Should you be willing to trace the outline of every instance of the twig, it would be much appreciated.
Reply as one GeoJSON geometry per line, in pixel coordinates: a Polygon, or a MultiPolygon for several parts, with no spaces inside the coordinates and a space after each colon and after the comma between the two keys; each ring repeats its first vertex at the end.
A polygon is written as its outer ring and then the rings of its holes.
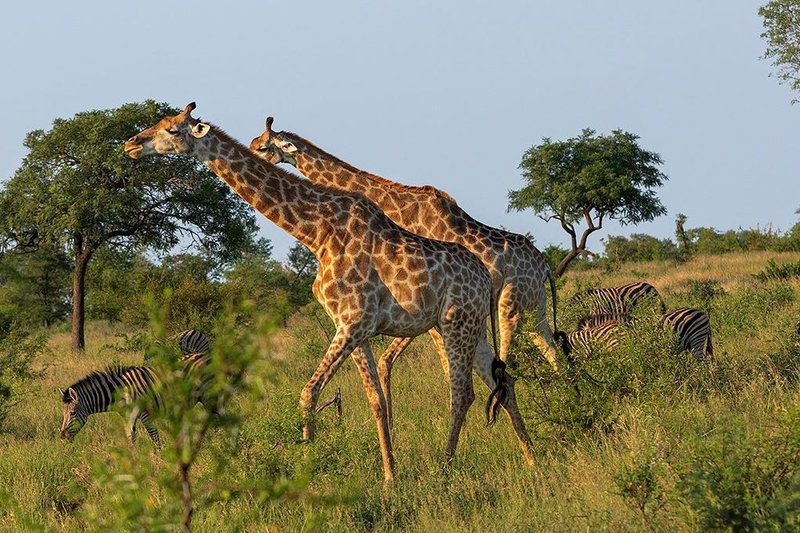
{"type": "Polygon", "coordinates": [[[337,387],[337,390],[334,396],[323,404],[317,407],[315,414],[318,414],[331,405],[334,404],[336,405],[337,416],[340,420],[342,416],[342,402],[341,389],[337,387]]]}

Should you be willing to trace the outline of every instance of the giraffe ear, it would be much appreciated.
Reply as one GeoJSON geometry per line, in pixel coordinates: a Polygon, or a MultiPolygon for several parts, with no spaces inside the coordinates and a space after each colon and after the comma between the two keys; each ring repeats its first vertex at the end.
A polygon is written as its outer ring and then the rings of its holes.
{"type": "Polygon", "coordinates": [[[196,138],[201,138],[205,136],[209,132],[211,128],[209,124],[199,122],[193,126],[191,131],[192,135],[196,138]]]}
{"type": "Polygon", "coordinates": [[[291,141],[283,140],[278,140],[275,145],[283,152],[288,154],[298,152],[297,148],[291,141]]]}

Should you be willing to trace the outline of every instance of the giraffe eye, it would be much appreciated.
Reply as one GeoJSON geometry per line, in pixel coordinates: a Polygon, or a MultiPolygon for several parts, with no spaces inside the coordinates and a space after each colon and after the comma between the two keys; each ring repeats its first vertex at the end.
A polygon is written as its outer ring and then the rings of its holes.
{"type": "Polygon", "coordinates": [[[174,136],[179,134],[180,132],[180,130],[176,129],[170,129],[166,130],[169,134],[174,136]]]}

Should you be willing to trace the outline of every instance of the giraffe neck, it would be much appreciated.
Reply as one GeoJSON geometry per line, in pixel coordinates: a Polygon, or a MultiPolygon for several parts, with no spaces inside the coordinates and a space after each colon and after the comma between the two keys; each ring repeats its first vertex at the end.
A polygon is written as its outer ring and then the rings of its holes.
{"type": "Polygon", "coordinates": [[[304,149],[295,154],[296,168],[310,180],[316,183],[330,187],[346,190],[350,192],[364,194],[374,186],[367,173],[344,163],[322,152],[312,145],[304,143],[304,149]]]}
{"type": "Polygon", "coordinates": [[[424,237],[460,243],[471,249],[470,245],[478,234],[486,235],[498,231],[479,222],[466,213],[449,195],[430,186],[413,186],[403,185],[356,168],[319,148],[312,143],[293,133],[284,132],[299,149],[293,154],[296,168],[311,181],[336,189],[363,195],[373,202],[397,224],[424,237]],[[411,204],[421,208],[408,209],[411,204]]]}
{"type": "Polygon", "coordinates": [[[249,204],[277,225],[295,237],[316,254],[335,230],[332,226],[336,207],[346,209],[341,200],[347,200],[347,195],[334,193],[313,186],[303,179],[259,158],[242,145],[217,128],[212,127],[203,146],[196,151],[196,155],[219,177],[249,204]]]}

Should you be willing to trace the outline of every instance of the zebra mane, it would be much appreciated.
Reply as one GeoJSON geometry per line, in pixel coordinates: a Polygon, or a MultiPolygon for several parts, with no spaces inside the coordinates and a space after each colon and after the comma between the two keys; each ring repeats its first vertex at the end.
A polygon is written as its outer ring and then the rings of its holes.
{"type": "Polygon", "coordinates": [[[78,391],[84,388],[89,384],[94,383],[99,380],[104,380],[111,376],[118,377],[132,369],[138,367],[131,365],[114,364],[106,367],[105,369],[92,371],[88,374],[65,389],[62,394],[62,403],[70,403],[72,400],[69,393],[69,389],[74,389],[78,391]]]}

